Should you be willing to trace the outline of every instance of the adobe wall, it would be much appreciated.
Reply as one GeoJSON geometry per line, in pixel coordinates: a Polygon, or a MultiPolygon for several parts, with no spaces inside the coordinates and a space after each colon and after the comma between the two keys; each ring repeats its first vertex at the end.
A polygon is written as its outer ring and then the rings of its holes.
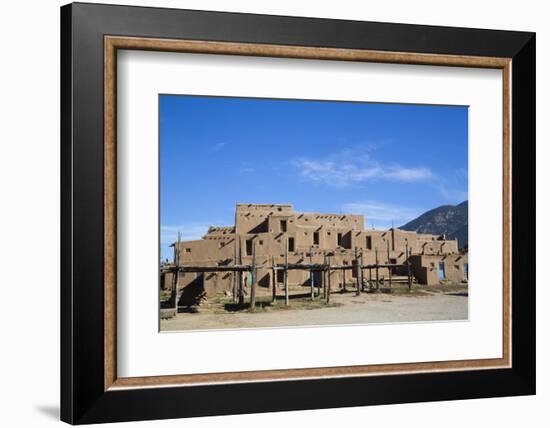
{"type": "MultiPolygon", "coordinates": [[[[325,254],[331,255],[331,264],[354,264],[356,250],[363,254],[363,264],[404,264],[407,259],[407,245],[414,268],[414,274],[421,283],[434,284],[439,282],[436,260],[444,260],[448,280],[459,282],[464,279],[463,265],[465,256],[459,254],[456,240],[445,240],[438,236],[394,229],[386,230],[368,230],[364,228],[364,219],[362,215],[341,214],[297,213],[289,204],[236,204],[235,226],[212,226],[203,239],[173,244],[180,250],[180,265],[216,266],[252,263],[252,253],[255,253],[255,265],[284,264],[285,249],[288,248],[288,263],[324,263],[325,254]],[[463,258],[455,263],[451,261],[453,256],[463,258]]],[[[233,290],[234,273],[206,273],[200,278],[194,274],[179,275],[178,288],[194,286],[200,281],[209,294],[233,290]]],[[[289,270],[288,279],[290,285],[309,285],[310,275],[308,271],[289,270]]],[[[269,287],[272,273],[271,268],[258,270],[259,287],[269,287]]],[[[389,277],[388,268],[379,268],[379,277],[389,277]]],[[[341,284],[343,280],[337,278],[344,275],[336,271],[335,283],[341,284]]],[[[347,271],[347,283],[352,281],[352,271],[347,271]]]]}

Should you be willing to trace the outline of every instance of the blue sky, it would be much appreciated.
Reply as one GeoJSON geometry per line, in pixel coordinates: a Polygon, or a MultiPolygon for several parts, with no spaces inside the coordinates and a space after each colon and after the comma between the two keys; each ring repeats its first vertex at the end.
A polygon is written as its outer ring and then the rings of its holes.
{"type": "Polygon", "coordinates": [[[467,199],[468,141],[468,107],[236,98],[160,95],[160,188],[161,258],[172,258],[172,251],[168,246],[181,231],[182,239],[200,239],[210,225],[233,225],[235,203],[291,203],[297,211],[365,214],[367,228],[385,228],[402,225],[425,211],[444,204],[457,204],[467,199]]]}

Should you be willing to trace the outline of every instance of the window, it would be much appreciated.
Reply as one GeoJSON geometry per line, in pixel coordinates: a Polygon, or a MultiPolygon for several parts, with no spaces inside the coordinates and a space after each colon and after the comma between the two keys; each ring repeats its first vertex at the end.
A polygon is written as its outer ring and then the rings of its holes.
{"type": "Polygon", "coordinates": [[[187,253],[191,253],[191,248],[185,248],[185,252],[187,253]]]}
{"type": "Polygon", "coordinates": [[[371,236],[367,236],[366,239],[366,248],[370,250],[372,249],[372,238],[371,236]]]}
{"type": "Polygon", "coordinates": [[[259,240],[259,245],[263,245],[263,240],[259,240]]]}
{"type": "Polygon", "coordinates": [[[445,270],[445,266],[444,262],[439,262],[439,266],[438,275],[440,280],[445,279],[446,277],[445,270]]]}
{"type": "Polygon", "coordinates": [[[286,232],[287,230],[287,221],[285,220],[280,220],[280,228],[281,232],[286,232]]]}
{"type": "Polygon", "coordinates": [[[284,271],[282,270],[277,270],[277,283],[283,283],[284,281],[284,271]]]}
{"type": "Polygon", "coordinates": [[[253,247],[253,240],[249,239],[251,240],[246,240],[246,254],[247,256],[251,256],[252,255],[253,247]]]}
{"type": "Polygon", "coordinates": [[[337,244],[338,246],[342,246],[342,233],[338,233],[337,238],[337,244]]]}
{"type": "Polygon", "coordinates": [[[290,237],[288,239],[288,250],[289,252],[293,252],[295,251],[294,246],[294,238],[290,237]]]}
{"type": "Polygon", "coordinates": [[[313,245],[319,245],[319,232],[314,232],[313,235],[313,245]]]}

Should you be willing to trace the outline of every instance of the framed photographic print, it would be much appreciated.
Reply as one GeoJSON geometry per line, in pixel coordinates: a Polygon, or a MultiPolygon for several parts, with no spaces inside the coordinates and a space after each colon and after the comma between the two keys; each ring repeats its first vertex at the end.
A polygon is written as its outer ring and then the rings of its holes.
{"type": "Polygon", "coordinates": [[[61,310],[62,420],[75,424],[535,394],[535,35],[531,33],[75,3],[61,8],[62,99],[62,293],[61,310]]]}

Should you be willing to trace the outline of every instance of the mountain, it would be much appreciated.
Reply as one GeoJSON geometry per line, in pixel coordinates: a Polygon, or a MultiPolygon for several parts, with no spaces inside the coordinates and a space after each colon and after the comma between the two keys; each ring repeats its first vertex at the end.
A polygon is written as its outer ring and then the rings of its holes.
{"type": "Polygon", "coordinates": [[[458,239],[459,248],[463,248],[467,246],[468,242],[468,200],[456,205],[444,205],[426,212],[415,219],[398,228],[409,231],[415,231],[419,233],[425,233],[441,235],[445,233],[448,239],[458,239]]]}

